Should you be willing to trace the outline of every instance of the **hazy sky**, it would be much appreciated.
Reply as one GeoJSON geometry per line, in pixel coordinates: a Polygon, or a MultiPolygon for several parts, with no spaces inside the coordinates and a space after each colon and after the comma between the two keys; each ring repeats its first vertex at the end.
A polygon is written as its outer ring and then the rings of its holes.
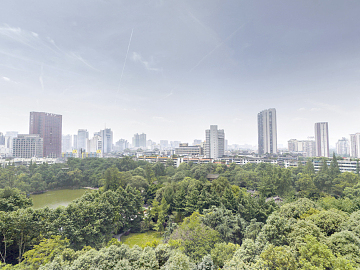
{"type": "Polygon", "coordinates": [[[212,123],[224,130],[230,144],[257,144],[257,113],[263,109],[277,108],[278,143],[286,145],[290,138],[304,139],[314,135],[314,122],[329,122],[330,141],[332,145],[341,137],[360,131],[360,1],[322,0],[277,1],[205,0],[130,0],[126,1],[114,0],[11,0],[2,2],[0,12],[0,131],[17,130],[22,133],[28,133],[29,111],[44,111],[63,115],[63,133],[75,134],[78,129],[88,129],[91,134],[107,126],[114,131],[115,140],[122,138],[130,140],[133,134],[145,132],[148,138],[157,141],[161,139],[191,142],[195,139],[204,139],[206,130],[212,123]]]}

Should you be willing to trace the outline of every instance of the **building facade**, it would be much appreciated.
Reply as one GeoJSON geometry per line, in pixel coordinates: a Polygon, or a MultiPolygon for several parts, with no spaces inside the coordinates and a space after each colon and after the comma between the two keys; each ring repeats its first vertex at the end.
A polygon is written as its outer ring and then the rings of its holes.
{"type": "Polygon", "coordinates": [[[329,157],[329,141],[328,126],[328,122],[318,122],[320,123],[315,123],[315,132],[316,152],[316,156],[319,157],[329,157]]]}
{"type": "Polygon", "coordinates": [[[189,146],[188,143],[181,143],[180,142],[179,147],[175,148],[175,155],[182,156],[198,156],[203,155],[203,151],[201,146],[197,145],[198,146],[189,146]]]}
{"type": "Polygon", "coordinates": [[[144,133],[140,134],[136,133],[136,135],[135,133],[132,139],[132,147],[135,148],[141,148],[145,149],[146,147],[147,142],[146,138],[146,134],[144,133]]]}
{"type": "Polygon", "coordinates": [[[113,134],[112,130],[108,128],[100,131],[100,135],[102,140],[102,149],[103,153],[109,153],[113,151],[113,134]]]}
{"type": "Polygon", "coordinates": [[[43,112],[30,112],[30,123],[29,134],[38,134],[43,140],[43,153],[44,157],[57,158],[61,157],[62,135],[62,115],[55,114],[43,112]]]}
{"type": "Polygon", "coordinates": [[[295,153],[299,153],[306,157],[315,157],[316,155],[316,151],[315,140],[302,140],[292,139],[288,141],[288,151],[291,152],[295,153]]]}
{"type": "Polygon", "coordinates": [[[32,135],[24,134],[19,134],[17,137],[13,138],[13,157],[22,158],[31,158],[36,157],[40,158],[44,156],[43,153],[43,138],[38,134],[30,134],[32,135]]]}
{"type": "Polygon", "coordinates": [[[341,140],[340,138],[336,144],[336,150],[338,155],[346,157],[347,156],[349,156],[349,140],[344,137],[341,140]]]}
{"type": "Polygon", "coordinates": [[[76,149],[81,150],[86,152],[87,150],[87,142],[89,138],[89,131],[88,133],[87,129],[79,129],[78,131],[77,138],[77,142],[76,149]]]}
{"type": "Polygon", "coordinates": [[[205,131],[205,138],[206,136],[205,145],[205,155],[207,158],[211,158],[216,159],[221,157],[224,155],[225,145],[225,135],[224,130],[220,130],[217,125],[211,125],[209,129],[205,131]]]}
{"type": "Polygon", "coordinates": [[[63,135],[62,138],[62,150],[63,154],[65,152],[71,152],[72,150],[72,135],[63,135]]]}
{"type": "Polygon", "coordinates": [[[264,110],[258,113],[258,154],[262,155],[267,153],[270,154],[277,154],[277,131],[276,110],[273,108],[269,108],[271,109],[264,110]]]}

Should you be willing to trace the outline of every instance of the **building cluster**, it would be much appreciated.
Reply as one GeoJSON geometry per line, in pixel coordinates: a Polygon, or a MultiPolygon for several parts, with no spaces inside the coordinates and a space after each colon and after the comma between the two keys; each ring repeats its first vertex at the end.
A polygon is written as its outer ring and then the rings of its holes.
{"type": "MultiPolygon", "coordinates": [[[[162,140],[158,143],[148,139],[145,133],[135,133],[130,144],[125,138],[114,142],[113,131],[109,128],[105,128],[91,135],[87,129],[79,129],[77,134],[62,135],[62,115],[42,112],[30,112],[29,134],[19,134],[15,131],[9,131],[4,134],[0,132],[0,158],[38,158],[101,157],[123,154],[147,157],[152,156],[162,156],[167,157],[175,155],[178,157],[197,158],[216,160],[232,155],[232,151],[242,147],[238,145],[228,146],[224,130],[215,125],[211,125],[209,129],[205,130],[205,140],[196,139],[191,145],[177,141],[162,140]]],[[[256,152],[249,146],[245,146],[247,152],[245,154],[253,155],[255,153],[261,157],[278,155],[276,108],[271,108],[259,112],[257,116],[258,130],[258,148],[256,152]]],[[[315,123],[314,135],[304,140],[292,139],[288,141],[288,152],[305,157],[330,157],[328,122],[315,123]]],[[[350,140],[343,138],[338,141],[336,145],[337,154],[346,157],[360,158],[360,133],[350,134],[350,140]]]]}

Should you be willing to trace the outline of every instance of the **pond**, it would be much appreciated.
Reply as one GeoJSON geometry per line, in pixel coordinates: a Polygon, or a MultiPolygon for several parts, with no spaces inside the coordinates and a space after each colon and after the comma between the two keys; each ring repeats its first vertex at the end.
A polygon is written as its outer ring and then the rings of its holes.
{"type": "Polygon", "coordinates": [[[47,207],[54,209],[60,206],[66,206],[72,202],[74,200],[82,196],[87,190],[88,189],[64,189],[60,190],[54,190],[48,191],[42,194],[31,195],[30,197],[33,199],[33,208],[36,209],[47,207]]]}

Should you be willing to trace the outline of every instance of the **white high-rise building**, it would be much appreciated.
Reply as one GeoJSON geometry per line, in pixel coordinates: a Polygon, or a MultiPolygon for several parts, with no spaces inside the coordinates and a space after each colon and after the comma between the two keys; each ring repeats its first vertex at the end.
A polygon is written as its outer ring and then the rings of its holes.
{"type": "Polygon", "coordinates": [[[101,135],[95,134],[93,138],[87,141],[87,151],[91,153],[95,153],[99,150],[103,151],[102,150],[103,144],[101,135]]]}
{"type": "Polygon", "coordinates": [[[77,148],[78,150],[87,151],[87,142],[89,138],[89,132],[85,129],[80,129],[78,130],[77,141],[77,148]]]}
{"type": "Polygon", "coordinates": [[[277,154],[277,131],[276,110],[273,108],[269,108],[271,109],[264,110],[258,113],[258,154],[277,154]]]}
{"type": "Polygon", "coordinates": [[[356,133],[354,134],[350,134],[350,157],[356,158],[360,158],[360,133],[356,133]]]}
{"type": "Polygon", "coordinates": [[[73,151],[72,150],[72,135],[62,135],[62,152],[64,153],[73,151]]]}
{"type": "Polygon", "coordinates": [[[205,155],[207,158],[211,158],[216,159],[221,157],[224,155],[225,145],[225,135],[224,130],[218,130],[218,129],[217,125],[212,125],[211,124],[210,129],[206,130],[205,135],[206,135],[205,146],[205,155]]]}
{"type": "Polygon", "coordinates": [[[113,131],[112,133],[111,129],[105,129],[100,131],[100,135],[102,140],[102,149],[103,153],[108,153],[112,152],[113,148],[113,131]]]}
{"type": "Polygon", "coordinates": [[[349,141],[344,136],[341,140],[340,138],[336,144],[336,146],[337,154],[341,156],[348,156],[349,154],[349,141]]]}
{"type": "Polygon", "coordinates": [[[319,157],[329,157],[329,141],[328,126],[328,122],[318,122],[320,123],[315,123],[315,132],[316,152],[316,156],[319,157]]]}
{"type": "Polygon", "coordinates": [[[145,149],[147,144],[146,135],[145,133],[140,134],[136,133],[132,139],[132,147],[135,148],[141,148],[145,149]]]}
{"type": "Polygon", "coordinates": [[[307,139],[309,140],[302,140],[292,139],[288,141],[288,151],[291,152],[300,153],[304,156],[308,157],[312,157],[316,156],[315,145],[315,140],[307,139]]]}

